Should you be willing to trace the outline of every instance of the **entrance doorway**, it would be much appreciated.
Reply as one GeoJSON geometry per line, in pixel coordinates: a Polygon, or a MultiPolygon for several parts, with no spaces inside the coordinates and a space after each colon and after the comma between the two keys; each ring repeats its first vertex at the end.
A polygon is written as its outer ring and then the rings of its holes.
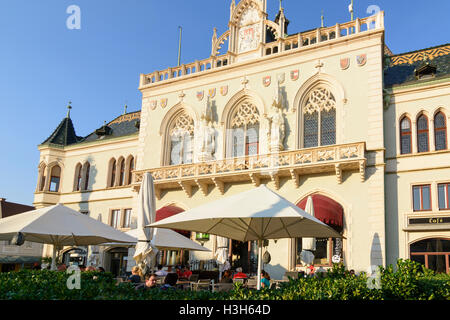
{"type": "Polygon", "coordinates": [[[231,266],[234,270],[238,267],[242,268],[244,273],[257,273],[257,246],[256,241],[240,242],[242,241],[231,240],[231,266]]]}
{"type": "Polygon", "coordinates": [[[432,270],[438,273],[449,273],[450,271],[449,265],[450,253],[450,239],[433,238],[427,239],[416,242],[410,245],[410,259],[414,261],[418,262],[422,264],[427,268],[432,270]]]}
{"type": "Polygon", "coordinates": [[[126,276],[127,259],[128,255],[128,249],[123,247],[119,247],[111,249],[106,253],[109,257],[109,270],[106,270],[112,273],[115,277],[122,277],[126,276]]]}

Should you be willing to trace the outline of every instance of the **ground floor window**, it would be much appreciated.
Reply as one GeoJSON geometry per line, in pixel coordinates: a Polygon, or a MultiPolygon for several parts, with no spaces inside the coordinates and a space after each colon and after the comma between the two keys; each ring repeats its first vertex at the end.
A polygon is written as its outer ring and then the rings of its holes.
{"type": "MultiPolygon", "coordinates": [[[[314,256],[313,264],[316,266],[331,266],[333,262],[333,257],[337,257],[342,258],[342,239],[336,238],[318,238],[311,240],[315,242],[315,250],[309,245],[305,248],[305,238],[296,238],[296,265],[302,265],[301,254],[303,250],[307,250],[311,252],[314,256]]],[[[312,242],[308,241],[308,245],[312,242]]]]}
{"type": "Polygon", "coordinates": [[[418,262],[422,264],[427,268],[433,270],[438,273],[449,273],[450,245],[450,239],[445,239],[433,238],[431,239],[427,239],[416,242],[410,245],[410,256],[411,260],[418,262]]]}

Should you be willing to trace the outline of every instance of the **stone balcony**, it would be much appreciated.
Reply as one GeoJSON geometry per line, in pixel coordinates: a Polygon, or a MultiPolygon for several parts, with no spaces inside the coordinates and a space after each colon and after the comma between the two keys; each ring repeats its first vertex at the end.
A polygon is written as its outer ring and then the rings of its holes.
{"type": "Polygon", "coordinates": [[[197,187],[206,197],[210,185],[217,188],[223,195],[225,191],[225,184],[237,182],[252,182],[255,186],[259,186],[262,180],[270,180],[274,182],[276,190],[280,188],[280,178],[292,179],[298,188],[300,184],[300,176],[321,173],[331,173],[335,175],[338,184],[342,184],[342,171],[359,171],[362,183],[365,181],[365,172],[367,160],[365,156],[365,142],[357,143],[302,149],[269,154],[239,157],[213,161],[162,167],[146,170],[134,171],[134,180],[133,189],[138,192],[144,173],[150,172],[154,179],[156,198],[161,199],[162,191],[172,189],[183,189],[188,197],[192,196],[193,188],[197,187]]]}

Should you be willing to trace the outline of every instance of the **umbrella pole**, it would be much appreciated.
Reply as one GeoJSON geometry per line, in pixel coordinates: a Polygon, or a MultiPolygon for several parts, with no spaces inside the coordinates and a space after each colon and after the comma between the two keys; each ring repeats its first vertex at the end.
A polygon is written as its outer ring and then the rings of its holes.
{"type": "Polygon", "coordinates": [[[51,270],[55,271],[57,269],[56,266],[56,255],[57,247],[54,243],[53,245],[53,250],[52,257],[51,270]]]}
{"type": "Polygon", "coordinates": [[[262,262],[262,240],[258,240],[258,261],[257,286],[257,290],[260,290],[261,288],[261,280],[262,262]]]}

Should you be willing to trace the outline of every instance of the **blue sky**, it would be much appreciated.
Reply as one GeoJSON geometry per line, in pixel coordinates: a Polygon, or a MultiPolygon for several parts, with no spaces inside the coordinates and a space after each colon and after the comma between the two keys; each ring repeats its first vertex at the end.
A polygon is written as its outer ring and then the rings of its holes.
{"type": "MultiPolygon", "coordinates": [[[[216,26],[219,35],[227,30],[231,0],[167,0],[163,1],[149,0],[0,0],[0,135],[2,143],[0,161],[0,196],[14,202],[29,204],[33,202],[39,156],[37,146],[48,137],[67,113],[66,105],[70,99],[73,107],[71,115],[78,135],[84,136],[122,113],[124,104],[128,104],[128,111],[140,110],[142,96],[138,90],[139,74],[164,69],[177,64],[179,26],[183,27],[182,55],[181,62],[188,63],[209,57],[211,47],[212,30],[216,26]],[[65,24],[70,15],[66,11],[70,5],[78,5],[81,11],[81,30],[69,30],[65,24]]],[[[413,0],[355,0],[355,16],[360,18],[371,15],[365,12],[370,5],[376,5],[386,13],[386,43],[395,54],[448,43],[450,0],[413,0]]],[[[320,27],[320,10],[324,10],[326,26],[349,21],[348,5],[351,0],[283,0],[284,12],[290,21],[289,34],[320,27]]],[[[274,19],[279,5],[279,0],[268,0],[269,19],[274,19]]]]}

